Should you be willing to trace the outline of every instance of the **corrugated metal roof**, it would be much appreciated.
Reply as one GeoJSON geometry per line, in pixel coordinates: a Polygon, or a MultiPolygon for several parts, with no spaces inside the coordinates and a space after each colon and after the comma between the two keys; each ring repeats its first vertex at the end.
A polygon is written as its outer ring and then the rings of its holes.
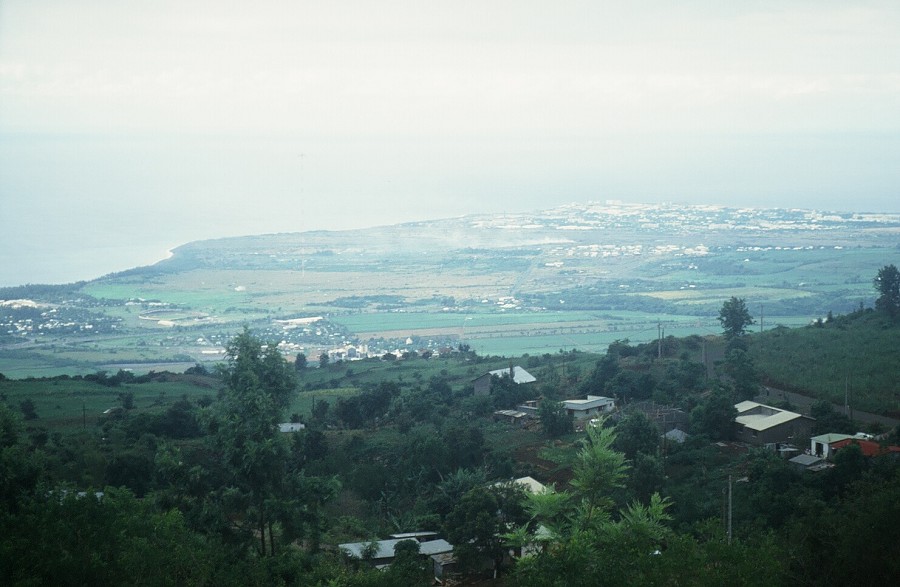
{"type": "Polygon", "coordinates": [[[815,436],[810,439],[813,442],[817,442],[823,444],[830,444],[842,440],[853,438],[853,436],[845,434],[834,433],[822,434],[824,435],[815,436]]]}
{"type": "Polygon", "coordinates": [[[789,462],[804,466],[810,466],[818,463],[824,461],[821,458],[813,455],[801,454],[789,459],[789,462]]]}
{"type": "Polygon", "coordinates": [[[756,415],[738,416],[736,419],[737,422],[752,430],[761,431],[766,430],[773,427],[797,419],[804,417],[800,414],[786,411],[770,415],[756,415]]]}
{"type": "Polygon", "coordinates": [[[752,430],[761,431],[804,417],[800,414],[765,405],[750,401],[743,401],[735,405],[738,415],[736,418],[736,422],[752,430]]]}
{"type": "MultiPolygon", "coordinates": [[[[514,382],[518,384],[535,382],[536,378],[520,366],[514,366],[512,369],[513,373],[512,377],[514,382]]],[[[510,372],[510,368],[506,368],[488,372],[491,375],[495,375],[499,377],[509,376],[510,372]]]]}
{"type": "Polygon", "coordinates": [[[428,541],[420,543],[419,552],[422,555],[432,555],[445,553],[449,553],[453,551],[453,546],[444,539],[438,539],[436,540],[428,541]]]}
{"type": "MultiPolygon", "coordinates": [[[[406,540],[415,540],[412,538],[402,538],[376,541],[377,548],[372,559],[386,559],[395,557],[395,548],[397,544],[406,540]]],[[[441,553],[452,552],[453,546],[445,540],[441,539],[422,542],[419,545],[419,553],[422,555],[432,555],[441,553]]],[[[356,543],[350,543],[338,544],[339,548],[351,556],[356,558],[363,559],[362,553],[371,542],[358,542],[356,543]]]]}

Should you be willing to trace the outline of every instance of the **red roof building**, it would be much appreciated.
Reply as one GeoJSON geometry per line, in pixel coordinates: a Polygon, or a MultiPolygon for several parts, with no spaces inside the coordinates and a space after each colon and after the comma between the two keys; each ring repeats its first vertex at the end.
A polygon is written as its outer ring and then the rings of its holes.
{"type": "Polygon", "coordinates": [[[853,438],[849,438],[832,443],[831,447],[833,451],[837,451],[851,444],[855,444],[859,446],[863,456],[872,457],[888,454],[900,454],[900,446],[885,446],[873,441],[853,438]]]}

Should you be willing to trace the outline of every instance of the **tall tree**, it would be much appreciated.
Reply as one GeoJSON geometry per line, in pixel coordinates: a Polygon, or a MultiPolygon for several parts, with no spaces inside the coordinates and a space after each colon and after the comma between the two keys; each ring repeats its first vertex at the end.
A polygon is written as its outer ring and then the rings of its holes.
{"type": "Polygon", "coordinates": [[[875,287],[880,294],[875,303],[876,310],[885,312],[893,319],[900,315],[900,272],[895,265],[891,264],[883,267],[879,270],[874,280],[875,287]]]}
{"type": "Polygon", "coordinates": [[[587,427],[583,446],[577,455],[573,468],[574,479],[570,483],[574,490],[575,497],[580,499],[582,511],[581,521],[587,524],[593,523],[595,516],[603,519],[607,519],[615,503],[611,497],[613,490],[624,487],[629,466],[624,454],[613,449],[613,444],[617,438],[613,428],[606,428],[601,424],[587,427]]]}
{"type": "Polygon", "coordinates": [[[446,517],[444,526],[449,541],[455,545],[454,553],[459,559],[461,565],[473,570],[479,568],[486,559],[493,561],[493,569],[499,568],[505,553],[503,534],[510,528],[523,524],[528,520],[524,508],[525,494],[522,486],[512,483],[488,486],[478,486],[468,491],[460,500],[446,517]]]}
{"type": "Polygon", "coordinates": [[[275,541],[271,511],[281,488],[285,487],[285,469],[288,458],[287,445],[278,437],[277,424],[282,410],[288,405],[291,393],[295,388],[294,372],[273,343],[265,346],[246,329],[226,346],[227,363],[219,370],[225,385],[215,415],[213,440],[222,460],[229,483],[239,495],[232,495],[233,502],[246,504],[245,518],[254,520],[254,530],[259,540],[259,551],[262,556],[274,553],[275,541]]]}
{"type": "Polygon", "coordinates": [[[745,332],[747,327],[755,323],[748,310],[744,299],[732,296],[730,299],[724,302],[720,310],[718,319],[722,325],[726,338],[730,339],[742,336],[745,332]]]}

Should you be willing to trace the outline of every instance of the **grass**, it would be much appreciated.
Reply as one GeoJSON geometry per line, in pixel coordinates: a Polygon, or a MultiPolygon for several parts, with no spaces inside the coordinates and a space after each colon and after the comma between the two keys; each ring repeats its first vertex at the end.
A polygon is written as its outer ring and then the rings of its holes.
{"type": "Polygon", "coordinates": [[[766,373],[772,385],[802,392],[815,397],[822,397],[842,405],[847,389],[852,395],[852,404],[857,408],[882,413],[900,414],[897,382],[900,378],[900,358],[896,346],[900,324],[891,323],[873,311],[854,316],[841,316],[820,328],[811,326],[793,329],[775,329],[753,337],[750,352],[760,369],[766,373]]]}
{"type": "Polygon", "coordinates": [[[139,384],[124,384],[114,387],[105,386],[95,382],[75,379],[54,379],[50,380],[10,380],[0,381],[0,396],[13,412],[20,413],[20,403],[28,398],[33,402],[38,419],[28,421],[28,425],[42,427],[52,431],[69,432],[85,428],[90,429],[104,418],[103,411],[123,404],[119,394],[133,393],[134,408],[132,413],[159,412],[184,396],[194,401],[205,395],[214,395],[216,390],[184,380],[156,381],[139,384]]]}

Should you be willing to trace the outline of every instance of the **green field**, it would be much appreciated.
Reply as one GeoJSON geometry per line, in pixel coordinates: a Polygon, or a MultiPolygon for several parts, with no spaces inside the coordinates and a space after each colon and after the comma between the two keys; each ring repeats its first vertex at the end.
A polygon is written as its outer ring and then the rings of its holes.
{"type": "Polygon", "coordinates": [[[205,395],[215,395],[214,383],[210,381],[205,387],[186,380],[159,381],[137,384],[123,384],[113,387],[108,387],[95,382],[76,379],[65,378],[42,380],[12,380],[0,381],[0,395],[5,403],[17,412],[22,400],[29,399],[34,403],[37,419],[28,421],[32,424],[49,430],[62,432],[91,429],[106,418],[104,411],[122,405],[121,394],[133,394],[133,414],[150,413],[160,413],[174,402],[184,397],[195,400],[205,395]]]}

